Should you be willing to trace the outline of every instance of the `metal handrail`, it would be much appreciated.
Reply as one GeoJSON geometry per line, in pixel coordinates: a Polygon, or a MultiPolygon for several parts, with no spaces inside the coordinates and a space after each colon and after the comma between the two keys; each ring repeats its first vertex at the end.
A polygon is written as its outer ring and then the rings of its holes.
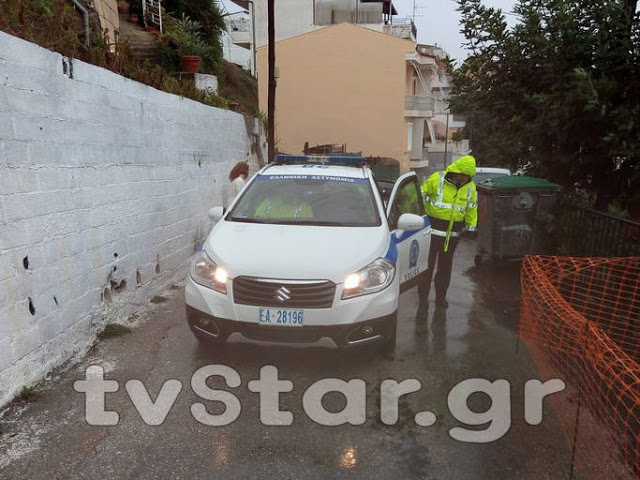
{"type": "Polygon", "coordinates": [[[162,6],[161,4],[162,0],[142,0],[143,17],[145,20],[149,17],[150,21],[157,26],[161,34],[163,32],[162,17],[162,6]],[[148,13],[148,8],[157,8],[157,13],[153,12],[148,13]]]}
{"type": "Polygon", "coordinates": [[[609,256],[621,256],[640,255],[640,223],[576,204],[566,204],[561,221],[564,234],[558,239],[563,247],[563,253],[574,255],[609,256]]]}

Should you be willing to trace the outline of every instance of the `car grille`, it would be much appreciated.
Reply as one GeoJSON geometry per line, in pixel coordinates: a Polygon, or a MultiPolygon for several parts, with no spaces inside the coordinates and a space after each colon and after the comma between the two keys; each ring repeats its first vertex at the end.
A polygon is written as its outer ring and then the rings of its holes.
{"type": "Polygon", "coordinates": [[[250,324],[242,327],[242,333],[244,337],[253,340],[267,342],[290,343],[313,343],[318,341],[322,337],[323,329],[318,327],[307,327],[303,328],[287,327],[282,327],[267,325],[250,324]]]}
{"type": "Polygon", "coordinates": [[[304,281],[269,279],[265,279],[246,277],[237,277],[233,282],[234,302],[238,304],[270,307],[291,308],[328,308],[332,307],[336,286],[333,282],[324,280],[312,281],[304,281]]]}

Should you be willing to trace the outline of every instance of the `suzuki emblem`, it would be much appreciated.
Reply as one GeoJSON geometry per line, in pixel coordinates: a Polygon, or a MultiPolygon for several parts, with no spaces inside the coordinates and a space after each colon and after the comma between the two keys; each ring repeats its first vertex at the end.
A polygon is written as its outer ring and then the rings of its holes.
{"type": "Polygon", "coordinates": [[[284,286],[281,286],[280,288],[275,291],[275,298],[279,300],[280,302],[284,302],[290,300],[291,298],[290,293],[291,295],[291,291],[284,286]]]}

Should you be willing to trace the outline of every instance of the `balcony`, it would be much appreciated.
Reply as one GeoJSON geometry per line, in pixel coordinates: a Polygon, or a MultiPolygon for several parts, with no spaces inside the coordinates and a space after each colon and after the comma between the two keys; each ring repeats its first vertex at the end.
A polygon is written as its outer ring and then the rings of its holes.
{"type": "Polygon", "coordinates": [[[417,34],[417,30],[415,25],[410,18],[403,18],[399,19],[394,19],[392,24],[384,25],[383,33],[393,36],[410,40],[416,43],[417,34]]]}
{"type": "Polygon", "coordinates": [[[411,117],[430,118],[434,116],[435,103],[435,98],[428,96],[409,95],[405,97],[405,117],[411,117]]]}
{"type": "Polygon", "coordinates": [[[434,67],[435,69],[436,63],[436,59],[432,56],[422,55],[417,52],[406,53],[406,61],[420,67],[425,66],[434,67]]]}
{"type": "Polygon", "coordinates": [[[418,169],[422,168],[427,167],[429,166],[429,162],[428,157],[427,159],[425,155],[425,158],[419,159],[411,159],[410,162],[410,168],[413,169],[418,169]]]}
{"type": "Polygon", "coordinates": [[[229,30],[228,33],[231,39],[232,43],[241,47],[248,49],[251,47],[251,36],[249,32],[233,31],[229,30]]]}
{"type": "Polygon", "coordinates": [[[227,31],[233,44],[246,48],[250,48],[251,42],[251,24],[249,19],[241,16],[243,14],[235,14],[225,18],[225,23],[227,27],[227,31]]]}
{"type": "Polygon", "coordinates": [[[446,57],[445,51],[440,47],[437,46],[421,44],[417,46],[416,51],[423,56],[428,56],[437,59],[444,60],[446,57]]]}
{"type": "Polygon", "coordinates": [[[463,140],[455,142],[451,140],[445,143],[445,142],[441,140],[433,144],[430,144],[424,148],[423,156],[428,156],[428,152],[433,154],[437,153],[450,152],[455,155],[462,155],[469,151],[470,143],[468,139],[463,139],[463,140]]]}
{"type": "Polygon", "coordinates": [[[314,10],[313,17],[315,25],[330,25],[343,23],[381,25],[383,22],[383,16],[385,12],[385,3],[381,1],[361,3],[359,2],[339,0],[316,0],[314,3],[314,10]]]}

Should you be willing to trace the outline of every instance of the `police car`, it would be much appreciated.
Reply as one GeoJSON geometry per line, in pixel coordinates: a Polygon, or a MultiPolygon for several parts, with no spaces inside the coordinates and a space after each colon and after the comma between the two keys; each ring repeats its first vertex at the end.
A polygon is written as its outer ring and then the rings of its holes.
{"type": "Polygon", "coordinates": [[[220,207],[213,207],[208,214],[216,222],[201,249],[192,257],[185,290],[187,318],[190,328],[198,339],[216,342],[242,342],[296,346],[322,346],[337,348],[376,343],[389,352],[395,348],[397,311],[400,292],[419,284],[426,270],[430,238],[430,227],[416,175],[413,171],[400,176],[395,182],[388,199],[384,203],[373,173],[361,157],[306,157],[278,155],[275,162],[266,166],[253,176],[226,212],[220,207]]]}

